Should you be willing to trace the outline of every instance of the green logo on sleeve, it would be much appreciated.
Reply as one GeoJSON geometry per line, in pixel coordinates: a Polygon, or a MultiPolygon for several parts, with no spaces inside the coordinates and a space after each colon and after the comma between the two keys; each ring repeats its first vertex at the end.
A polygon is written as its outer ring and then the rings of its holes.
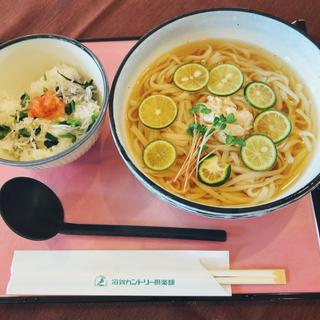
{"type": "Polygon", "coordinates": [[[100,275],[96,277],[95,282],[95,286],[102,287],[107,286],[107,280],[105,276],[101,275],[100,275]]]}

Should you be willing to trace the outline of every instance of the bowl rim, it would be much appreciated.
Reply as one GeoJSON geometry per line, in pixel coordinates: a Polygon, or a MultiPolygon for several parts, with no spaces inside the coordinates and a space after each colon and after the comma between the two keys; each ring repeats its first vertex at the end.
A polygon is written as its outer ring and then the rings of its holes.
{"type": "Polygon", "coordinates": [[[121,73],[127,61],[136,49],[147,39],[153,34],[164,27],[178,20],[191,16],[204,13],[215,12],[238,12],[252,14],[265,17],[281,23],[299,33],[309,40],[320,51],[320,47],[315,40],[297,26],[276,16],[260,11],[242,8],[233,8],[218,8],[199,10],[180,15],[168,20],[154,28],[139,39],[129,51],[122,61],[115,75],[113,80],[109,98],[109,115],[111,132],[117,148],[124,161],[129,168],[135,174],[139,181],[145,183],[152,188],[152,192],[160,193],[167,201],[180,204],[184,207],[191,208],[200,214],[204,213],[217,217],[214,213],[233,216],[241,216],[245,213],[247,214],[259,212],[269,212],[287,205],[301,198],[316,188],[320,182],[320,173],[302,188],[291,194],[281,199],[259,205],[244,207],[227,207],[211,206],[191,201],[170,192],[154,182],[139,169],[130,158],[125,148],[122,144],[118,136],[114,116],[114,97],[117,84],[121,73]]]}
{"type": "Polygon", "coordinates": [[[51,156],[42,159],[26,161],[21,161],[7,160],[0,157],[0,165],[7,165],[17,167],[33,168],[34,167],[43,166],[51,162],[53,162],[66,156],[70,154],[92,137],[103,121],[105,117],[107,111],[108,101],[110,93],[109,85],[106,73],[102,64],[95,54],[88,48],[78,41],[69,37],[61,35],[53,34],[48,34],[44,33],[42,34],[34,34],[18,37],[2,43],[0,45],[0,50],[15,44],[26,41],[37,39],[52,39],[66,42],[74,45],[85,52],[94,62],[98,68],[100,73],[102,77],[103,85],[106,91],[101,104],[101,111],[99,116],[90,130],[81,139],[65,150],[51,156]]]}

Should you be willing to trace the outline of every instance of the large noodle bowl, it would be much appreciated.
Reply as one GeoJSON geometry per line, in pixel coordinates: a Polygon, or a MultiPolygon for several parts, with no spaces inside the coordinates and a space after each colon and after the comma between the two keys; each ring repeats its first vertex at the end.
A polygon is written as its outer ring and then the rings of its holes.
{"type": "Polygon", "coordinates": [[[210,40],[191,43],[177,48],[161,56],[144,70],[138,79],[129,97],[125,118],[127,145],[137,165],[151,179],[170,192],[192,201],[213,206],[250,206],[267,202],[280,195],[297,181],[310,159],[316,138],[312,101],[309,97],[304,84],[284,62],[265,50],[241,42],[210,40]],[[261,111],[251,106],[245,96],[244,89],[248,84],[259,81],[272,89],[276,97],[274,104],[268,110],[280,111],[290,120],[291,130],[283,140],[275,143],[276,154],[274,163],[266,170],[253,170],[243,159],[241,147],[249,137],[257,133],[253,125],[261,111]],[[178,68],[189,63],[199,64],[209,70],[224,64],[232,65],[242,71],[244,81],[239,91],[224,97],[215,95],[207,86],[195,91],[182,90],[174,81],[174,75],[178,68]],[[154,95],[161,95],[171,98],[177,106],[178,112],[176,117],[170,125],[160,129],[153,129],[145,125],[139,116],[139,109],[144,99],[154,95]],[[165,170],[155,170],[146,164],[143,157],[145,149],[152,141],[168,141],[176,150],[176,160],[165,170]],[[202,162],[214,155],[221,166],[227,166],[231,168],[229,176],[218,185],[208,185],[199,178],[199,169],[202,162]],[[216,126],[214,132],[212,129],[214,117],[227,117],[232,113],[233,120],[222,130],[216,126]],[[200,105],[211,114],[204,114],[193,108],[200,105]],[[227,143],[225,135],[230,135],[235,142],[227,143]],[[190,135],[190,125],[193,129],[190,135]],[[197,130],[201,125],[203,130],[197,130]]]}

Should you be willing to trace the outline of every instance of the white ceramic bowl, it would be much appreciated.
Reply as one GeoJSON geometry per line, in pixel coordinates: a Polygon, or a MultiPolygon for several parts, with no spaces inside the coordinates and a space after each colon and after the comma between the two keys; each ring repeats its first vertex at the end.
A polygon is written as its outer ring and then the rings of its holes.
{"type": "Polygon", "coordinates": [[[96,141],[99,136],[106,113],[109,91],[108,82],[102,65],[94,54],[87,48],[77,41],[60,35],[50,35],[40,34],[21,37],[4,43],[0,45],[0,88],[12,96],[18,96],[28,88],[31,82],[41,77],[45,71],[60,63],[68,64],[75,67],[82,74],[89,78],[94,80],[99,93],[99,102],[101,106],[101,111],[97,120],[89,132],[81,139],[75,143],[69,148],[55,155],[40,160],[30,161],[11,161],[0,158],[0,164],[33,169],[34,168],[40,168],[51,167],[68,163],[75,160],[87,152],[96,141]]]}
{"type": "Polygon", "coordinates": [[[320,153],[319,138],[313,157],[304,172],[296,183],[283,194],[272,201],[261,205],[237,208],[217,207],[199,204],[182,198],[169,192],[149,179],[136,165],[134,160],[127,151],[124,126],[124,119],[126,103],[131,90],[139,74],[153,61],[163,53],[182,44],[192,41],[210,38],[240,40],[264,48],[278,56],[288,64],[298,74],[308,87],[316,108],[317,123],[320,123],[320,97],[319,93],[320,83],[320,50],[313,40],[294,26],[277,18],[261,13],[248,10],[234,9],[212,9],[188,14],[178,17],[159,26],[143,37],[132,49],[125,58],[115,77],[110,95],[109,111],[110,115],[110,123],[114,139],[120,154],[131,171],[148,189],[172,204],[182,209],[212,217],[235,218],[261,215],[286,205],[300,198],[312,190],[319,184],[320,176],[320,167],[319,163],[320,153]]]}

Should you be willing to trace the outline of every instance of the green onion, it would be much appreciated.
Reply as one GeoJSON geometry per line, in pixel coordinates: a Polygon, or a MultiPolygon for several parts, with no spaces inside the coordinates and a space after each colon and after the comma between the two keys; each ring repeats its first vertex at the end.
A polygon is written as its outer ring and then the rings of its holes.
{"type": "Polygon", "coordinates": [[[34,131],[34,132],[36,136],[40,134],[41,132],[41,126],[37,127],[34,131]]]}
{"type": "Polygon", "coordinates": [[[17,116],[15,116],[15,120],[18,122],[23,120],[23,119],[28,117],[28,115],[27,111],[21,111],[20,110],[19,115],[17,120],[17,116]]]}
{"type": "Polygon", "coordinates": [[[67,133],[59,136],[62,138],[66,138],[71,139],[71,142],[74,143],[77,139],[76,135],[75,135],[71,133],[67,133]]]}
{"type": "Polygon", "coordinates": [[[2,140],[11,130],[12,129],[8,126],[4,125],[0,125],[0,140],[2,140]]]}
{"type": "Polygon", "coordinates": [[[20,100],[20,104],[22,108],[26,108],[28,103],[30,100],[30,96],[26,93],[25,93],[21,95],[20,100]]]}
{"type": "Polygon", "coordinates": [[[65,107],[65,110],[66,114],[70,115],[71,114],[74,112],[75,112],[75,104],[74,100],[71,100],[71,102],[67,103],[65,107]]]}
{"type": "Polygon", "coordinates": [[[45,139],[44,144],[47,148],[51,148],[53,146],[58,144],[59,142],[58,138],[51,134],[52,133],[47,132],[45,136],[46,140],[45,139]]]}
{"type": "Polygon", "coordinates": [[[32,136],[31,135],[30,131],[28,129],[24,128],[20,129],[19,128],[18,134],[19,132],[19,136],[28,137],[32,136]]]}
{"type": "Polygon", "coordinates": [[[91,117],[91,122],[89,126],[88,127],[87,132],[89,131],[99,116],[99,112],[94,112],[91,117]]]}
{"type": "Polygon", "coordinates": [[[76,119],[70,119],[68,120],[59,122],[59,124],[67,125],[73,127],[79,127],[81,125],[81,121],[76,119]]]}

